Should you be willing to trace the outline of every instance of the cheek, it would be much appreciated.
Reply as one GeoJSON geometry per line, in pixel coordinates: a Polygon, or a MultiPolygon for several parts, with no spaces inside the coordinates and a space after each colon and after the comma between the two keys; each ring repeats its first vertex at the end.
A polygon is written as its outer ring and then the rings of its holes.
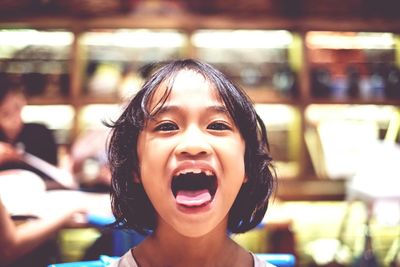
{"type": "Polygon", "coordinates": [[[223,154],[220,153],[220,157],[222,161],[224,171],[228,174],[229,177],[234,177],[234,180],[241,184],[247,181],[245,170],[245,160],[244,162],[245,147],[244,140],[237,138],[240,140],[235,140],[234,142],[230,142],[224,145],[220,150],[223,154]]]}
{"type": "Polygon", "coordinates": [[[231,168],[234,172],[233,174],[237,176],[238,176],[238,182],[242,183],[246,182],[246,175],[245,170],[244,155],[238,153],[231,161],[231,168]]]}
{"type": "Polygon", "coordinates": [[[241,177],[240,180],[241,183],[245,183],[247,182],[247,178],[245,170],[245,146],[244,142],[241,142],[239,146],[240,147],[236,154],[237,155],[235,160],[233,161],[236,162],[237,162],[238,169],[237,170],[241,177]]]}
{"type": "Polygon", "coordinates": [[[146,134],[141,134],[138,139],[137,148],[138,161],[140,170],[141,177],[139,178],[143,182],[144,179],[148,179],[152,181],[157,180],[157,177],[159,177],[164,173],[163,169],[166,163],[165,161],[168,159],[168,154],[162,142],[157,142],[148,137],[146,134]]]}

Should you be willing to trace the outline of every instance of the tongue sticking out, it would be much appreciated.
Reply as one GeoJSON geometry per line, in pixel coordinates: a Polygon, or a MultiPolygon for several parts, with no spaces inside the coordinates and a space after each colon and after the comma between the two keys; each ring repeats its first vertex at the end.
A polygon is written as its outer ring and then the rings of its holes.
{"type": "Polygon", "coordinates": [[[211,195],[207,189],[192,191],[186,190],[181,190],[177,192],[176,198],[176,202],[181,205],[192,207],[202,206],[208,202],[212,199],[211,195]]]}

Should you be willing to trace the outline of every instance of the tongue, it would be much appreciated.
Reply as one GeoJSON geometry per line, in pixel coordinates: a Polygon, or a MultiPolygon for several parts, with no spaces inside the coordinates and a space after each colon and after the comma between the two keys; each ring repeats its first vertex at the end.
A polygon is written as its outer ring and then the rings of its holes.
{"type": "Polygon", "coordinates": [[[191,191],[187,191],[183,190],[177,192],[176,199],[176,200],[178,204],[187,206],[192,207],[200,206],[210,201],[211,201],[211,196],[208,190],[204,188],[204,190],[191,191]]]}

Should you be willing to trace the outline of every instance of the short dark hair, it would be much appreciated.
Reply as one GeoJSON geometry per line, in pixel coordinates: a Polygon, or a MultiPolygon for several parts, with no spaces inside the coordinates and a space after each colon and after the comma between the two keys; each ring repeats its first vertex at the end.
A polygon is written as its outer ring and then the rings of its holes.
{"type": "MultiPolygon", "coordinates": [[[[163,63],[146,81],[140,91],[136,94],[116,121],[107,125],[113,129],[108,146],[108,156],[112,175],[111,192],[112,209],[118,226],[135,230],[141,233],[147,233],[155,229],[157,221],[154,208],[140,183],[134,183],[134,176],[140,177],[137,150],[137,142],[139,134],[148,120],[154,116],[154,111],[148,111],[148,103],[155,92],[164,81],[172,81],[180,70],[186,69],[194,71],[200,74],[214,86],[239,130],[241,135],[245,141],[245,152],[244,159],[247,182],[243,184],[229,213],[228,230],[233,233],[245,232],[253,228],[261,222],[268,207],[269,199],[275,188],[276,175],[272,164],[265,125],[254,109],[253,103],[241,88],[228,80],[225,75],[211,65],[192,59],[184,59],[163,63]]],[[[167,99],[171,89],[168,90],[157,107],[162,106],[167,99]]]]}

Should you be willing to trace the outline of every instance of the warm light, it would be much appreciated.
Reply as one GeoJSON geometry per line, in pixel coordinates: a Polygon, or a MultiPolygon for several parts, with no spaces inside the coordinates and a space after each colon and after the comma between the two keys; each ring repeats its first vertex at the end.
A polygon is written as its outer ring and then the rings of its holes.
{"type": "Polygon", "coordinates": [[[395,44],[394,37],[393,33],[371,33],[361,32],[357,33],[353,32],[313,32],[315,31],[306,33],[306,43],[309,48],[316,49],[393,49],[395,44]]]}
{"type": "Polygon", "coordinates": [[[290,32],[283,30],[270,31],[256,30],[201,30],[194,33],[192,37],[192,42],[196,47],[207,48],[281,48],[286,48],[292,43],[292,36],[290,32]]]}
{"type": "Polygon", "coordinates": [[[48,32],[33,30],[25,29],[27,30],[0,30],[0,46],[4,46],[23,47],[30,45],[57,46],[66,46],[71,45],[73,39],[73,35],[71,32],[57,31],[46,31],[48,32]]]}
{"type": "MultiPolygon", "coordinates": [[[[388,128],[388,126],[396,111],[396,106],[370,105],[309,105],[305,111],[305,118],[307,123],[306,140],[308,149],[313,156],[313,163],[316,169],[320,170],[320,173],[330,178],[351,178],[362,168],[366,167],[364,158],[377,160],[376,153],[371,149],[377,144],[381,138],[380,133],[388,128]]],[[[379,170],[383,175],[383,167],[379,170]]]]}
{"type": "Polygon", "coordinates": [[[74,115],[74,110],[72,106],[66,105],[28,105],[23,108],[22,113],[22,117],[24,122],[38,122],[44,124],[51,129],[66,129],[68,130],[72,128],[74,115]]]}
{"type": "Polygon", "coordinates": [[[106,46],[129,47],[136,47],[140,48],[153,47],[180,47],[184,45],[186,41],[185,36],[179,32],[173,31],[154,31],[142,29],[143,30],[120,30],[113,32],[93,32],[84,34],[82,38],[82,44],[90,46],[90,45],[97,46],[106,46]]]}
{"type": "Polygon", "coordinates": [[[255,104],[255,108],[260,117],[261,117],[266,125],[272,125],[276,126],[278,125],[282,125],[286,127],[294,122],[295,118],[295,113],[293,107],[289,106],[290,105],[276,104],[255,104]]]}
{"type": "Polygon", "coordinates": [[[121,105],[115,104],[91,104],[93,105],[88,105],[83,108],[80,115],[80,121],[82,129],[95,128],[100,128],[105,127],[103,122],[112,122],[116,120],[121,113],[121,105]]]}
{"type": "Polygon", "coordinates": [[[314,123],[327,120],[345,120],[364,121],[387,122],[392,118],[396,111],[395,107],[391,106],[365,105],[320,105],[314,104],[307,107],[305,111],[305,116],[307,120],[314,123]]]}

